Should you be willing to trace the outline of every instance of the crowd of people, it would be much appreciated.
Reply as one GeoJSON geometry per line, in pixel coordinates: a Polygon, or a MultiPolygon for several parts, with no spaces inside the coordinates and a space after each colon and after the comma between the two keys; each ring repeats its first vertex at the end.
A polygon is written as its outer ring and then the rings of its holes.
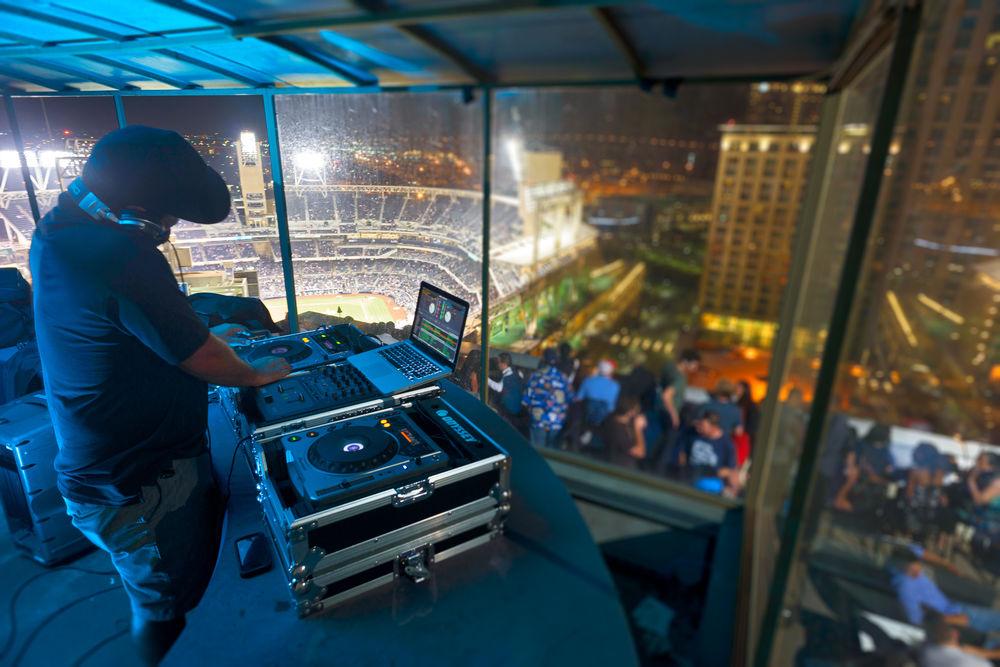
{"type": "MultiPolygon", "coordinates": [[[[535,447],[576,451],[627,469],[644,471],[684,481],[710,493],[737,497],[743,490],[758,418],[758,408],[753,400],[748,382],[719,381],[711,393],[709,401],[696,406],[686,401],[688,381],[700,369],[700,353],[687,349],[656,372],[639,363],[624,371],[605,358],[592,365],[575,357],[570,345],[544,350],[538,368],[532,371],[516,369],[510,353],[500,353],[495,367],[499,377],[487,378],[491,405],[506,419],[528,437],[535,447]]],[[[474,349],[462,367],[458,378],[471,392],[479,391],[480,352],[474,349]]]]}

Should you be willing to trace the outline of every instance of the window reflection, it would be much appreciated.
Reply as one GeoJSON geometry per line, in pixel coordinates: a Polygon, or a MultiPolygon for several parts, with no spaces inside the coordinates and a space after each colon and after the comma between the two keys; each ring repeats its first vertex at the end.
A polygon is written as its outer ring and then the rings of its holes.
{"type": "Polygon", "coordinates": [[[1000,303],[1000,228],[996,223],[1000,192],[996,186],[997,168],[991,154],[996,119],[983,112],[1000,102],[1000,84],[996,72],[998,44],[987,36],[1000,18],[998,4],[931,2],[924,9],[921,32],[886,169],[867,275],[858,299],[824,439],[799,556],[783,606],[791,623],[781,624],[771,660],[774,665],[822,659],[886,664],[915,658],[919,664],[986,664],[1000,656],[993,648],[1000,619],[996,582],[1000,572],[1000,436],[997,411],[1000,347],[995,315],[1000,303]]]}

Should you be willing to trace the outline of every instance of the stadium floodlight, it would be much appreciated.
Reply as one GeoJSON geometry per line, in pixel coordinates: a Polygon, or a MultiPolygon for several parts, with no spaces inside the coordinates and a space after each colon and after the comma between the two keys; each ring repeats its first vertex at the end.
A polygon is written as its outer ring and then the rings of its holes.
{"type": "Polygon", "coordinates": [[[4,150],[0,152],[0,168],[7,169],[15,169],[20,168],[21,165],[19,156],[16,150],[4,150]]]}
{"type": "Polygon", "coordinates": [[[251,131],[242,131],[240,134],[240,153],[245,157],[255,157],[257,154],[257,141],[255,133],[251,131]]]}
{"type": "Polygon", "coordinates": [[[319,152],[312,150],[304,150],[296,153],[293,158],[295,164],[301,171],[319,172],[323,170],[325,162],[324,156],[319,152]]]}
{"type": "Polygon", "coordinates": [[[73,157],[73,154],[65,151],[43,150],[38,153],[36,160],[37,165],[43,168],[54,168],[57,164],[58,160],[73,157]]]}

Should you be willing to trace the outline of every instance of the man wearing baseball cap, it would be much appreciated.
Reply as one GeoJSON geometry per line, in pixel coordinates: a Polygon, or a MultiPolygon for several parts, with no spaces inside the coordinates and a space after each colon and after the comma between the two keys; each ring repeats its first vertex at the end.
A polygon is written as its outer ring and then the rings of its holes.
{"type": "Polygon", "coordinates": [[[271,358],[249,366],[203,324],[179,290],[169,266],[157,248],[180,218],[199,224],[218,224],[230,214],[230,195],[224,181],[178,133],[141,126],[131,126],[109,133],[96,144],[81,174],[38,225],[30,251],[38,345],[43,364],[45,387],[59,449],[55,463],[59,488],[75,525],[97,546],[109,553],[130,598],[133,614],[132,633],[144,663],[157,664],[184,627],[184,614],[196,605],[212,573],[220,537],[221,508],[206,444],[208,383],[231,386],[256,386],[271,382],[289,373],[287,361],[271,358]]]}

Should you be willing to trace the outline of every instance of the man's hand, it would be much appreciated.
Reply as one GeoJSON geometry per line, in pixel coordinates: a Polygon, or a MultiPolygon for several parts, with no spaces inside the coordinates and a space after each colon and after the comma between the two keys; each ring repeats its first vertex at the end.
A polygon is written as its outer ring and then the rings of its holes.
{"type": "Polygon", "coordinates": [[[238,324],[221,324],[210,328],[211,333],[225,342],[230,345],[241,339],[246,340],[246,336],[251,332],[245,327],[238,324]]]}
{"type": "Polygon", "coordinates": [[[258,376],[257,386],[269,384],[287,376],[293,370],[286,359],[279,357],[272,357],[265,357],[255,361],[251,364],[258,376]]]}

